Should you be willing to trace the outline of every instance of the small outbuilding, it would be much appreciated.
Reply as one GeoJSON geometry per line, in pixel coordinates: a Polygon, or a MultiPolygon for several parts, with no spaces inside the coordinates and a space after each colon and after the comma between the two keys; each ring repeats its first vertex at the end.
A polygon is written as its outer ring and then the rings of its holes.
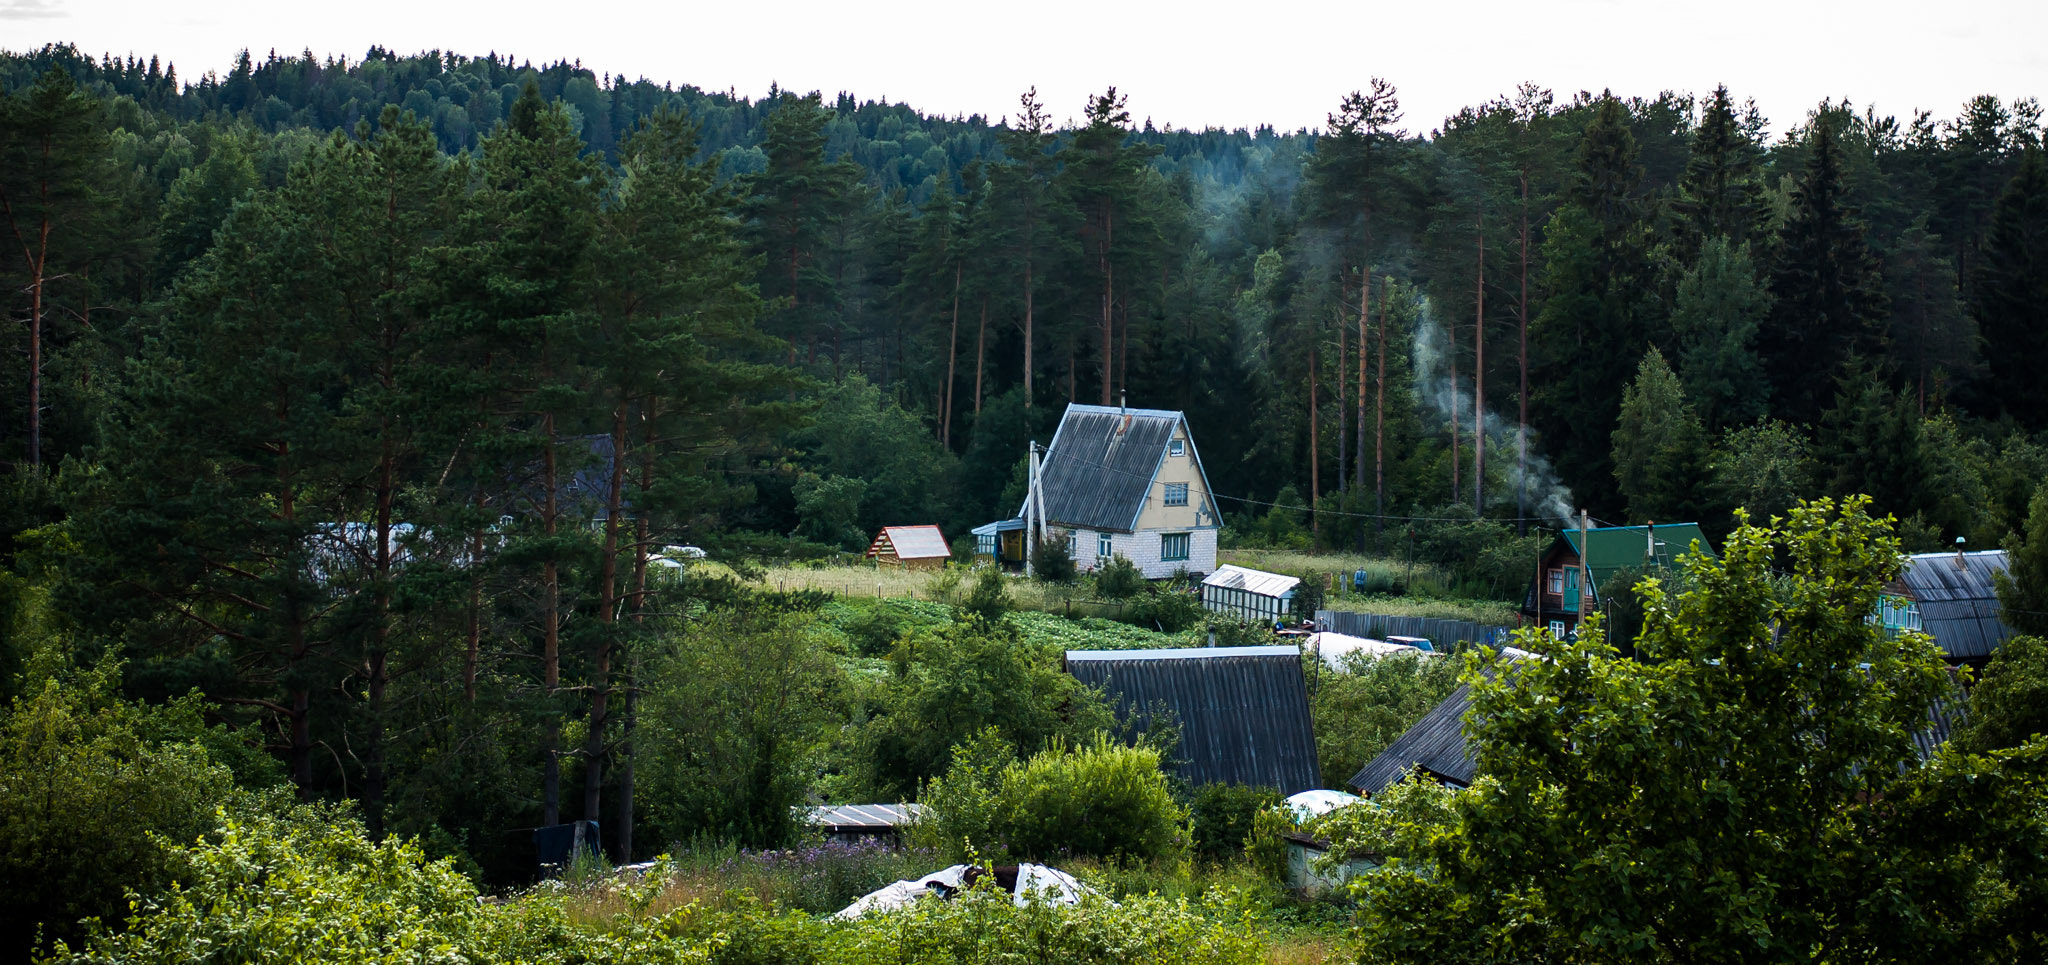
{"type": "Polygon", "coordinates": [[[1934,638],[1948,661],[1981,667],[2013,632],[2002,620],[2002,608],[1995,591],[1995,574],[2005,571],[2010,563],[2004,550],[1967,552],[1946,552],[1910,555],[1904,561],[1899,580],[1884,587],[1876,617],[1889,634],[1919,629],[1934,638]]]}
{"type": "Polygon", "coordinates": [[[866,556],[881,565],[899,566],[909,569],[941,569],[951,557],[950,547],[939,528],[934,525],[884,527],[877,535],[866,552],[866,556]]]}
{"type": "Polygon", "coordinates": [[[823,834],[827,841],[846,843],[881,840],[893,843],[899,840],[903,829],[919,820],[925,808],[920,803],[903,804],[830,805],[798,810],[801,821],[808,827],[823,834]]]}
{"type": "Polygon", "coordinates": [[[1177,759],[1164,765],[1192,785],[1228,783],[1276,788],[1285,795],[1320,787],[1320,769],[1299,650],[1293,646],[1266,646],[1107,651],[1067,651],[1065,669],[1082,683],[1105,691],[1119,718],[1139,732],[1149,727],[1156,712],[1169,712],[1180,733],[1177,759]]]}
{"type": "Polygon", "coordinates": [[[1026,555],[1024,541],[1025,520],[1021,517],[989,523],[975,528],[971,531],[976,539],[976,563],[992,562],[998,563],[1006,569],[1023,570],[1026,555]]]}
{"type": "Polygon", "coordinates": [[[1297,578],[1228,564],[1224,564],[1204,579],[1200,589],[1204,608],[1212,612],[1227,613],[1247,620],[1265,622],[1285,619],[1291,615],[1293,598],[1301,581],[1297,578]]]}

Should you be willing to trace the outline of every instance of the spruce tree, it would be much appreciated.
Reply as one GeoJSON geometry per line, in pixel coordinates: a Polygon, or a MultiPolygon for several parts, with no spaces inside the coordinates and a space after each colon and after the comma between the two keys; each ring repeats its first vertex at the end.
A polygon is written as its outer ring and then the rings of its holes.
{"type": "Polygon", "coordinates": [[[1765,216],[1761,173],[1762,151],[1738,122],[1726,85],[1717,86],[1694,135],[1690,155],[1672,207],[1677,220],[1673,255],[1682,266],[1690,266],[1706,240],[1719,236],[1738,246],[1753,239],[1765,216]]]}
{"type": "Polygon", "coordinates": [[[2042,373],[2048,370],[2048,163],[2039,147],[2027,150],[2019,169],[1999,199],[1979,261],[1974,306],[1991,372],[1984,408],[1986,414],[2009,413],[2030,431],[2048,428],[2048,394],[2041,390],[2042,373]]]}
{"type": "Polygon", "coordinates": [[[1660,352],[1653,348],[1643,357],[1634,380],[1625,391],[1612,441],[1615,477],[1631,521],[1696,521],[1703,506],[1700,481],[1707,462],[1704,434],[1679,382],[1660,352]]]}
{"type": "Polygon", "coordinates": [[[1532,332],[1538,364],[1539,425],[1567,483],[1585,504],[1602,505],[1615,499],[1611,435],[1633,367],[1627,364],[1652,339],[1647,204],[1641,189],[1642,170],[1623,106],[1611,95],[1602,99],[1580,142],[1568,200],[1546,226],[1544,287],[1547,295],[1532,332]]]}
{"type": "Polygon", "coordinates": [[[1766,412],[1769,388],[1753,345],[1759,328],[1769,312],[1770,298],[1757,279],[1748,246],[1717,236],[1706,239],[1694,263],[1679,280],[1671,323],[1677,368],[1690,397],[1695,400],[1704,426],[1711,431],[1749,422],[1766,412]]]}
{"type": "Polygon", "coordinates": [[[1810,423],[1819,417],[1834,382],[1855,355],[1871,360],[1882,356],[1882,328],[1888,306],[1876,259],[1865,242],[1865,227],[1847,203],[1839,145],[1825,118],[1814,126],[1811,153],[1793,194],[1791,212],[1778,236],[1771,281],[1774,309],[1757,342],[1781,417],[1810,423]]]}

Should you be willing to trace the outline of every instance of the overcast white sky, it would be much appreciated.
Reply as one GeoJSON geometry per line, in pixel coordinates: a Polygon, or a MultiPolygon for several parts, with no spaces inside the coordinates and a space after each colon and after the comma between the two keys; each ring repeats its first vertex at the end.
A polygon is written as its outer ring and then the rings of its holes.
{"type": "Polygon", "coordinates": [[[1128,94],[1134,118],[1179,127],[1320,126],[1341,95],[1380,75],[1398,84],[1408,130],[1426,133],[1456,109],[1509,92],[1524,79],[1555,89],[1561,102],[1582,88],[1650,97],[1663,88],[1704,93],[1725,82],[1738,98],[1754,97],[1779,134],[1822,98],[1844,97],[1905,119],[1916,106],[1948,118],[1972,94],[2048,97],[2048,3],[2043,0],[1625,2],[1618,0],[1315,3],[1302,0],[1253,0],[1237,3],[1058,0],[934,4],[793,0],[757,3],[626,0],[580,4],[254,0],[0,0],[0,47],[18,51],[65,40],[92,54],[165,55],[187,80],[229,67],[238,49],[359,57],[373,43],[404,53],[437,48],[477,56],[493,50],[536,62],[575,59],[594,70],[760,96],[772,81],[794,90],[848,91],[940,113],[1011,114],[1021,91],[1034,84],[1056,120],[1080,115],[1087,95],[1112,84],[1128,94]]]}

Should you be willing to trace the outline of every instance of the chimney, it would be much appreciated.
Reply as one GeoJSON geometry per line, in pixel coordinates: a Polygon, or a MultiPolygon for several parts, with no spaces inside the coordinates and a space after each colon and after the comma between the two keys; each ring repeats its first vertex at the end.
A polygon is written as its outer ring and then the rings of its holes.
{"type": "Polygon", "coordinates": [[[1956,551],[1955,565],[1958,570],[1962,570],[1966,569],[1966,564],[1964,548],[1965,542],[1965,537],[1959,536],[1955,539],[1956,551]]]}
{"type": "Polygon", "coordinates": [[[1127,392],[1119,391],[1120,412],[1122,417],[1118,432],[1119,436],[1126,433],[1132,424],[1132,417],[1129,412],[1127,404],[1127,392]]]}
{"type": "Polygon", "coordinates": [[[1655,551],[1654,526],[1654,520],[1648,520],[1646,527],[1646,564],[1653,566],[1658,563],[1655,551]]]}

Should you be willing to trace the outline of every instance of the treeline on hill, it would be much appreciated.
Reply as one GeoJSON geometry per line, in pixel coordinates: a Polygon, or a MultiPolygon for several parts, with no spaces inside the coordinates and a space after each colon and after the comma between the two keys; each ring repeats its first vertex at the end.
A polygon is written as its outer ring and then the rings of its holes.
{"type": "MultiPolygon", "coordinates": [[[[879,662],[856,674],[802,646],[821,602],[674,578],[655,550],[694,542],[731,561],[859,549],[879,525],[937,522],[952,537],[1020,505],[1027,442],[1045,441],[1068,400],[1186,410],[1237,540],[1402,554],[1419,545],[1458,565],[1580,505],[1611,521],[1696,518],[1720,536],[1739,505],[1764,518],[1815,494],[1870,492],[1913,550],[1963,538],[1988,547],[2021,527],[2048,460],[2048,410],[2031,380],[2048,356],[2048,184],[2038,104],[1977,98],[1954,119],[1895,119],[1827,102],[1777,137],[1732,95],[1558,98],[1532,85],[1412,136],[1385,82],[1340,99],[1320,134],[1137,128],[1115,89],[1090,99],[1067,129],[1029,92],[1005,124],[784,91],[759,102],[499,59],[375,52],[357,63],[273,58],[187,85],[152,63],[99,61],[56,47],[0,57],[4,278],[11,317],[0,384],[6,480],[0,613],[10,697],[42,693],[46,718],[126,720],[105,755],[134,763],[137,732],[237,744],[185,716],[111,710],[104,680],[46,694],[41,681],[119,671],[118,697],[150,708],[198,690],[216,723],[251,727],[304,797],[359,799],[370,834],[417,833],[502,875],[527,846],[505,831],[631,805],[635,780],[666,782],[662,832],[775,840],[803,772],[833,795],[913,795],[980,726],[999,725],[1020,755],[1107,723],[1042,653],[981,671],[1022,648],[972,620],[843,629],[825,649],[879,662]],[[667,740],[703,751],[636,776],[634,701],[718,709],[667,740]],[[841,724],[855,744],[806,758],[841,724]],[[673,646],[703,626],[725,627],[697,648],[673,646]]],[[[244,760],[195,798],[261,770],[244,760]]]]}

